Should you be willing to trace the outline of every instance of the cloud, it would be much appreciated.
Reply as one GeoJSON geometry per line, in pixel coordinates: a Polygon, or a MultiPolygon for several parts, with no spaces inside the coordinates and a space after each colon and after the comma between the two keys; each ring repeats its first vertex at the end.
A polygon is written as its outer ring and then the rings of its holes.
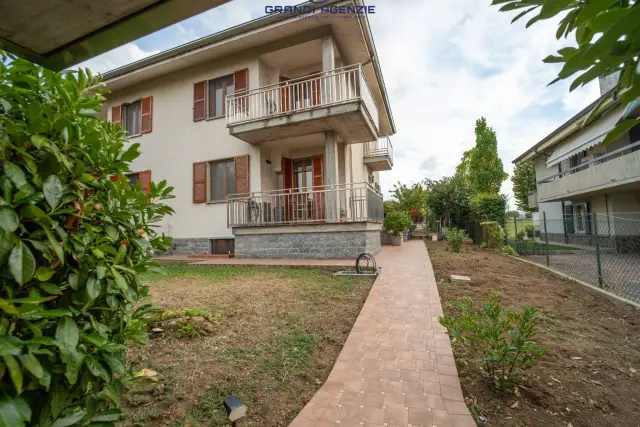
{"type": "Polygon", "coordinates": [[[89,67],[93,72],[102,73],[111,70],[160,52],[160,50],[152,50],[146,51],[142,49],[135,43],[129,43],[105,53],[97,57],[91,59],[78,65],[78,67],[89,67]]]}
{"type": "MultiPolygon", "coordinates": [[[[542,21],[525,30],[523,22],[509,23],[516,13],[501,13],[487,1],[470,0],[444,1],[406,0],[366,0],[377,8],[370,21],[398,132],[392,139],[395,150],[394,170],[380,174],[385,194],[397,180],[409,184],[428,178],[434,179],[453,174],[463,152],[474,146],[474,122],[483,115],[498,134],[499,153],[508,172],[512,171],[512,160],[595,99],[599,94],[597,82],[569,94],[567,81],[548,86],[560,70],[556,64],[544,64],[541,60],[571,42],[555,40],[557,20],[542,21]]],[[[105,54],[88,62],[93,69],[104,71],[264,15],[264,6],[274,4],[293,5],[299,0],[235,0],[105,54]]],[[[502,192],[511,193],[511,185],[507,180],[502,192]]]]}

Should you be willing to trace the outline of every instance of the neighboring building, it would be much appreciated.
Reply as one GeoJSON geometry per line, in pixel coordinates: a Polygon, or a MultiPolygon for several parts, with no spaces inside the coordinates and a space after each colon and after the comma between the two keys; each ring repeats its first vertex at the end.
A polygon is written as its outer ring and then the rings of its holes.
{"type": "MultiPolygon", "coordinates": [[[[516,159],[515,164],[530,161],[535,161],[537,191],[529,196],[529,206],[538,209],[537,219],[541,220],[545,213],[550,239],[567,243],[592,243],[591,237],[597,233],[599,237],[605,237],[620,250],[620,243],[624,242],[640,251],[640,124],[634,127],[615,141],[605,146],[601,144],[608,132],[622,119],[623,113],[628,117],[638,118],[638,108],[634,111],[624,110],[617,101],[605,103],[601,114],[586,127],[581,127],[582,122],[600,99],[587,107],[516,159]]],[[[617,81],[610,76],[601,80],[601,95],[605,96],[617,81]]]]}
{"type": "MultiPolygon", "coordinates": [[[[132,180],[167,180],[175,189],[175,199],[169,202],[176,212],[159,226],[175,240],[174,253],[235,253],[238,258],[352,258],[363,252],[377,253],[380,249],[380,233],[383,211],[378,172],[392,169],[393,153],[389,136],[396,132],[367,17],[361,14],[334,15],[317,9],[312,17],[289,14],[272,14],[111,71],[103,77],[111,91],[105,112],[108,119],[119,123],[129,133],[132,142],[140,142],[142,155],[134,161],[132,180]]],[[[322,5],[362,6],[361,0],[330,0],[322,5]]]]}

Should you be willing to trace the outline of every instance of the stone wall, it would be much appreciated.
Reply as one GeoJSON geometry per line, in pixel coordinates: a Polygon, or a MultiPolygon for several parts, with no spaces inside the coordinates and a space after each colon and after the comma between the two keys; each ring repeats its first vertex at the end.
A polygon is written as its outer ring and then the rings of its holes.
{"type": "Polygon", "coordinates": [[[277,234],[271,233],[267,234],[235,235],[235,257],[241,259],[354,259],[362,253],[369,253],[376,256],[380,251],[380,230],[356,230],[352,231],[312,232],[277,234]]]}
{"type": "Polygon", "coordinates": [[[210,239],[206,238],[172,238],[173,246],[168,252],[169,255],[179,255],[202,254],[209,254],[211,250],[211,246],[210,239]]]}

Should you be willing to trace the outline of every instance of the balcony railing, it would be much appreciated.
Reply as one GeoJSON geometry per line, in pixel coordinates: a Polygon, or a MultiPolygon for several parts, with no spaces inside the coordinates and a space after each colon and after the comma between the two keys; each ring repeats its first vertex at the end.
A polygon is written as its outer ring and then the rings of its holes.
{"type": "Polygon", "coordinates": [[[620,148],[609,153],[607,153],[590,161],[586,162],[559,173],[550,176],[542,180],[538,181],[538,184],[546,184],[558,179],[580,172],[623,156],[640,150],[640,140],[629,145],[620,148]]]}
{"type": "Polygon", "coordinates": [[[384,217],[382,194],[368,183],[358,183],[316,187],[307,191],[299,191],[295,189],[279,190],[252,193],[248,195],[229,195],[227,217],[228,227],[291,225],[361,222],[381,222],[384,217]]]}
{"type": "Polygon", "coordinates": [[[387,157],[389,162],[393,167],[393,147],[390,138],[387,136],[380,138],[376,141],[365,142],[364,153],[364,158],[373,157],[387,157]]]}
{"type": "Polygon", "coordinates": [[[227,125],[233,125],[311,110],[359,100],[363,103],[377,128],[378,125],[378,109],[360,63],[345,67],[325,72],[318,73],[227,96],[227,125]]]}

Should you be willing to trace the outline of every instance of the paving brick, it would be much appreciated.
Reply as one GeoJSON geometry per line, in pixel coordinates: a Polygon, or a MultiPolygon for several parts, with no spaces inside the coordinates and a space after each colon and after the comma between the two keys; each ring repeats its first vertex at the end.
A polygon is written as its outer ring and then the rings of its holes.
{"type": "Polygon", "coordinates": [[[443,313],[432,268],[423,242],[406,242],[400,247],[385,247],[377,260],[382,269],[336,363],[329,380],[289,427],[409,427],[471,427],[475,424],[465,405],[447,332],[433,318],[443,313]]]}

